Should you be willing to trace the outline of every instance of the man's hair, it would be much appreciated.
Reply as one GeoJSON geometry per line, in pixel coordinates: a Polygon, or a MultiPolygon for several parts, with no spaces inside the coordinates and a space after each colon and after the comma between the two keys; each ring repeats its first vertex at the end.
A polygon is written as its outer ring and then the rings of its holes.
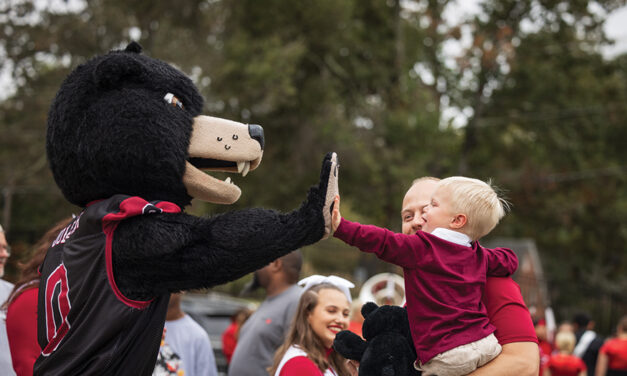
{"type": "Polygon", "coordinates": [[[587,313],[583,312],[579,312],[578,314],[577,312],[573,318],[573,322],[578,326],[578,329],[584,329],[587,327],[591,320],[590,316],[587,313]]]}
{"type": "Polygon", "coordinates": [[[509,208],[508,202],[500,198],[490,182],[486,183],[481,180],[458,176],[442,179],[436,187],[436,191],[442,189],[447,191],[452,210],[455,212],[465,214],[467,218],[467,222],[462,231],[473,240],[477,240],[492,231],[509,208]]]}
{"type": "Polygon", "coordinates": [[[556,347],[558,350],[568,352],[569,354],[573,352],[575,345],[576,341],[576,337],[572,332],[568,331],[565,331],[557,333],[555,340],[556,347]]]}
{"type": "Polygon", "coordinates": [[[280,258],[282,262],[283,270],[287,278],[287,283],[294,284],[298,282],[302,265],[303,259],[301,251],[298,249],[280,258]]]}

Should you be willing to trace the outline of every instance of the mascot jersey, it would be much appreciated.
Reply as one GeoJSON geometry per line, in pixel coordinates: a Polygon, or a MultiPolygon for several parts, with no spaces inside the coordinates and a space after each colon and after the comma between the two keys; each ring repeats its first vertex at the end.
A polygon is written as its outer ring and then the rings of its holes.
{"type": "Polygon", "coordinates": [[[150,375],[155,366],[169,299],[168,294],[146,301],[131,300],[124,296],[118,288],[114,279],[112,263],[112,242],[115,231],[120,221],[133,216],[180,212],[180,208],[173,203],[161,201],[148,202],[138,197],[116,195],[108,199],[91,203],[63,230],[52,244],[41,267],[41,281],[38,300],[38,339],[42,352],[35,364],[34,375],[82,375],[87,374],[110,375],[150,375]]]}

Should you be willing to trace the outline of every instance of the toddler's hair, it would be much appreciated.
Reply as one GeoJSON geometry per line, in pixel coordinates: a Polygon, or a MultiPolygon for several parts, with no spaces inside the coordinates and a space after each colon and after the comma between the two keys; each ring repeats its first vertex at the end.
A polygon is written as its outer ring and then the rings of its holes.
{"type": "Polygon", "coordinates": [[[432,181],[437,182],[441,181],[441,179],[436,177],[429,176],[425,176],[413,180],[412,182],[412,186],[423,181],[432,181]]]}
{"type": "Polygon", "coordinates": [[[477,179],[458,176],[446,178],[440,181],[436,187],[436,191],[443,189],[447,192],[453,211],[466,214],[467,222],[462,231],[474,241],[491,232],[510,207],[507,201],[499,197],[492,185],[477,179]]]}
{"type": "Polygon", "coordinates": [[[572,332],[568,331],[563,331],[556,334],[555,340],[556,348],[561,351],[566,352],[570,354],[573,352],[575,345],[576,341],[576,337],[572,332]]]}

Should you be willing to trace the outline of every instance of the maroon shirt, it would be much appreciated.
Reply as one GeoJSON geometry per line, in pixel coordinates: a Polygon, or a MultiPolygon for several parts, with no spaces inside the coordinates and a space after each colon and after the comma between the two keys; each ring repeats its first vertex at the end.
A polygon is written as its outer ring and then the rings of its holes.
{"type": "Polygon", "coordinates": [[[413,235],[398,234],[382,228],[351,222],[343,219],[334,236],[366,252],[375,253],[380,259],[402,267],[404,272],[407,308],[411,332],[418,359],[424,364],[438,354],[456,347],[476,341],[494,332],[495,328],[489,321],[485,307],[481,300],[486,281],[486,276],[506,276],[511,274],[517,269],[518,261],[513,251],[504,248],[486,249],[475,242],[469,247],[453,243],[421,231],[413,235]]]}

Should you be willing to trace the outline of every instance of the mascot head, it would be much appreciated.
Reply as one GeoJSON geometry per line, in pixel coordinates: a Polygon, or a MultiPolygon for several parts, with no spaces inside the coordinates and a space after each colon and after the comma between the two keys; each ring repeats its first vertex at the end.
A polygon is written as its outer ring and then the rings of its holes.
{"type": "Polygon", "coordinates": [[[230,204],[238,200],[241,190],[228,177],[224,182],[202,171],[220,171],[246,174],[258,166],[262,157],[264,145],[263,129],[257,125],[247,125],[227,120],[201,115],[204,100],[188,77],[167,63],[141,54],[141,46],[133,41],[125,49],[94,58],[76,68],[64,81],[50,108],[47,127],[47,154],[54,178],[68,201],[80,206],[118,194],[139,196],[145,199],[170,201],[182,206],[189,204],[192,198],[220,204],[230,204]]]}

